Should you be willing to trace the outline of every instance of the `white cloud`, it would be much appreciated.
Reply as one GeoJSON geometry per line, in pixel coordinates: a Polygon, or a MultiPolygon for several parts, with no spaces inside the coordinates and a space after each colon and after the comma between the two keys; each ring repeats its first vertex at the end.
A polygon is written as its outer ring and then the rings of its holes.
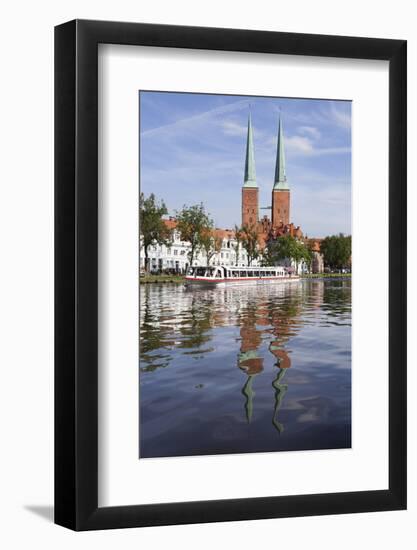
{"type": "Polygon", "coordinates": [[[286,138],[285,142],[286,148],[288,152],[306,154],[312,153],[314,149],[312,141],[308,138],[303,136],[296,135],[286,138]]]}
{"type": "Polygon", "coordinates": [[[321,127],[336,126],[344,130],[349,130],[351,127],[351,114],[349,102],[345,101],[325,101],[319,109],[307,112],[287,114],[286,116],[303,125],[298,128],[299,133],[309,132],[308,128],[313,128],[312,131],[317,130],[317,126],[321,127]],[[300,128],[303,128],[304,132],[301,132],[300,128]]]}
{"type": "Polygon", "coordinates": [[[312,126],[301,126],[298,128],[298,132],[305,135],[306,134],[310,136],[310,137],[314,139],[318,139],[322,136],[320,132],[316,127],[312,126]]]}
{"type": "Polygon", "coordinates": [[[349,154],[351,151],[350,147],[317,148],[311,139],[304,136],[295,135],[287,138],[285,144],[289,156],[298,156],[302,155],[309,156],[322,156],[326,155],[349,154]]]}
{"type": "Polygon", "coordinates": [[[221,124],[222,129],[224,134],[231,136],[245,136],[247,132],[247,127],[230,120],[224,120],[221,124]]]}
{"type": "Polygon", "coordinates": [[[350,129],[351,125],[351,119],[350,112],[348,112],[344,109],[342,109],[333,102],[330,102],[330,113],[333,120],[339,127],[346,129],[350,129]]]}
{"type": "Polygon", "coordinates": [[[147,130],[141,133],[141,137],[161,137],[165,134],[169,133],[170,135],[174,130],[176,132],[181,129],[187,129],[191,128],[195,131],[197,127],[196,124],[203,123],[207,124],[220,115],[236,111],[247,108],[248,104],[248,100],[240,100],[238,101],[209,110],[202,113],[181,119],[169,124],[147,130]]]}

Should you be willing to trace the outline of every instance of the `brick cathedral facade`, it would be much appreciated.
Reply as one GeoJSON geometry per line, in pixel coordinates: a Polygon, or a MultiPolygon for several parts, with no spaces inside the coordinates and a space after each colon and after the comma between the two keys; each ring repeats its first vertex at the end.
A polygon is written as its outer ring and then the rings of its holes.
{"type": "Polygon", "coordinates": [[[298,239],[304,238],[300,226],[296,226],[290,221],[291,211],[291,194],[286,175],[284,141],[284,136],[281,118],[279,122],[274,183],[272,188],[271,205],[266,208],[271,210],[271,218],[266,215],[259,217],[259,190],[256,179],[253,133],[251,117],[249,114],[248,124],[244,181],[242,189],[242,224],[253,228],[257,231],[260,247],[264,248],[269,241],[283,235],[290,235],[298,239]]]}

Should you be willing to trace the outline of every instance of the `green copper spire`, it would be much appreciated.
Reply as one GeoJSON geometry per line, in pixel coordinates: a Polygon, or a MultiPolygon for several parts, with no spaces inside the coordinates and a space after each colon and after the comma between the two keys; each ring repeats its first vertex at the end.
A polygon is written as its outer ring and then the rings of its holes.
{"type": "Polygon", "coordinates": [[[249,113],[248,124],[247,136],[246,157],[245,164],[244,183],[243,187],[257,187],[256,176],[254,150],[253,135],[251,119],[251,115],[249,113]]]}
{"type": "Polygon", "coordinates": [[[289,190],[289,188],[286,176],[285,163],[284,141],[283,132],[283,128],[281,119],[280,115],[279,121],[278,134],[276,163],[274,185],[273,190],[289,190]]]}

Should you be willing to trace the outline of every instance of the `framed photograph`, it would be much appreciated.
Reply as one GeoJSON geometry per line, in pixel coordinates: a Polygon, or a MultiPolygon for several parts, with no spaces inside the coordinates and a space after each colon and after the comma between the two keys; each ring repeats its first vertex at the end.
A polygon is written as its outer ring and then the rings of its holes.
{"type": "Polygon", "coordinates": [[[406,41],[395,40],[77,20],[55,28],[55,523],[76,530],[86,530],[406,509],[406,41]]]}

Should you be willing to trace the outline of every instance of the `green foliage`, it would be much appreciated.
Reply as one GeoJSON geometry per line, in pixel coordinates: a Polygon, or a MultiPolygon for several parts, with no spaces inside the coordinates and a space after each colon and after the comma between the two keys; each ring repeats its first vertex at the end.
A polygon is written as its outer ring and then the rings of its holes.
{"type": "Polygon", "coordinates": [[[312,251],[300,241],[289,235],[279,236],[275,241],[268,244],[268,249],[263,259],[264,265],[275,265],[280,261],[287,259],[294,261],[298,265],[301,261],[305,261],[309,265],[312,260],[312,251]]]}
{"type": "Polygon", "coordinates": [[[240,248],[242,243],[242,239],[241,228],[236,225],[234,226],[235,242],[236,242],[233,246],[233,247],[235,254],[235,264],[237,265],[239,264],[240,252],[240,248]]]}
{"type": "Polygon", "coordinates": [[[163,220],[163,216],[167,214],[167,209],[163,201],[158,202],[154,194],[150,194],[147,199],[142,192],[140,198],[140,229],[145,256],[145,269],[148,270],[149,265],[148,250],[151,245],[162,244],[168,244],[171,234],[170,230],[168,229],[163,220]]]}
{"type": "Polygon", "coordinates": [[[247,225],[243,225],[238,232],[240,236],[241,243],[247,254],[248,260],[248,266],[250,266],[253,260],[259,256],[258,237],[256,229],[251,226],[247,225]]]}
{"type": "Polygon", "coordinates": [[[207,231],[202,233],[201,240],[201,246],[205,253],[207,263],[207,267],[209,267],[212,257],[220,251],[222,246],[222,239],[214,235],[212,231],[207,231]]]}
{"type": "Polygon", "coordinates": [[[163,283],[183,283],[185,278],[181,275],[149,274],[145,274],[140,276],[140,284],[163,283]]]}
{"type": "Polygon", "coordinates": [[[321,241],[320,250],[324,257],[325,265],[331,268],[340,269],[349,266],[351,257],[351,236],[345,236],[342,234],[329,236],[321,241]]]}
{"type": "Polygon", "coordinates": [[[203,204],[201,204],[188,207],[184,205],[181,211],[177,213],[177,229],[179,230],[182,240],[190,243],[190,250],[189,255],[190,265],[193,265],[194,258],[199,249],[200,249],[207,244],[207,235],[212,233],[213,227],[213,222],[205,211],[203,204]]]}

